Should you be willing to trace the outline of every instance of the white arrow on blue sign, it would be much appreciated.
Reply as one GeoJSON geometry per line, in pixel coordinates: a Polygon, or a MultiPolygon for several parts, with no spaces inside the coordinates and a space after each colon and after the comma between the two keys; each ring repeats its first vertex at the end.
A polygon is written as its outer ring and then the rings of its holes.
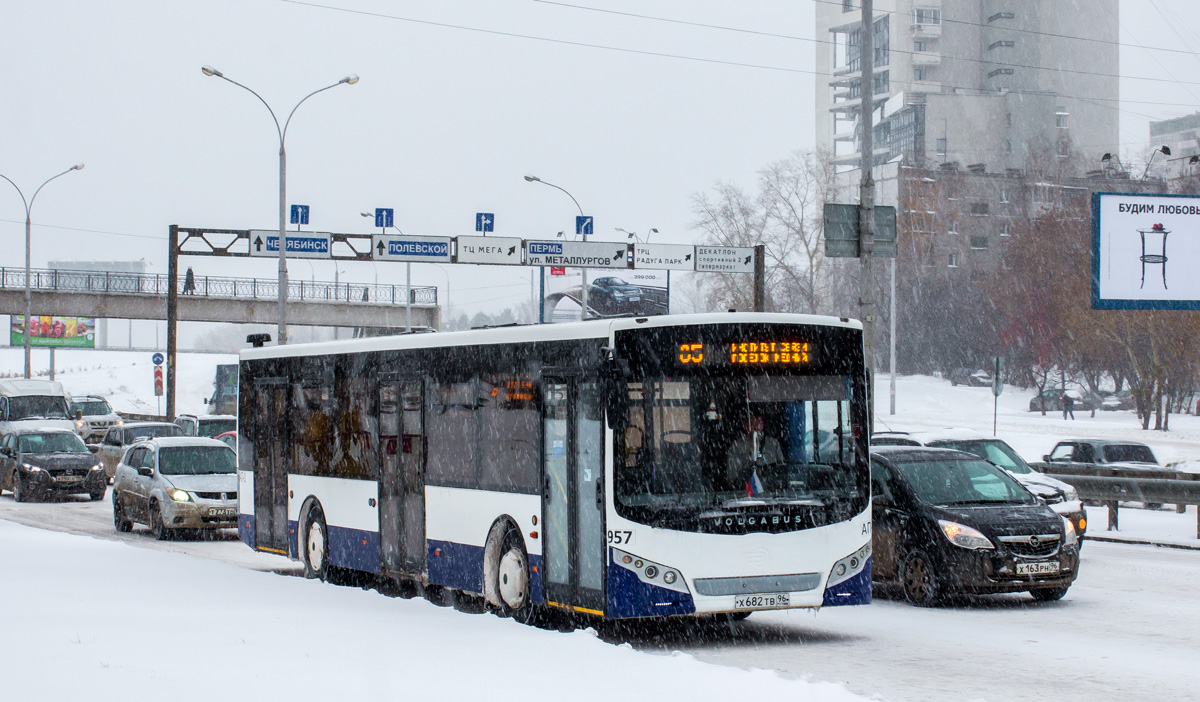
{"type": "Polygon", "coordinates": [[[391,208],[375,208],[375,226],[381,228],[393,227],[393,216],[394,210],[391,208]]]}
{"type": "MultiPolygon", "coordinates": [[[[289,258],[331,258],[331,234],[312,232],[291,232],[286,234],[286,253],[289,258]]],[[[275,230],[250,230],[250,248],[249,252],[251,256],[278,257],[279,247],[279,232],[275,230]]]]}
{"type": "Polygon", "coordinates": [[[494,213],[476,213],[476,219],[475,232],[494,232],[494,213]]]}
{"type": "Polygon", "coordinates": [[[590,216],[581,216],[576,216],[576,234],[585,236],[593,234],[593,218],[590,216]]]}
{"type": "Polygon", "coordinates": [[[309,205],[298,205],[294,204],[290,206],[290,223],[293,224],[305,225],[309,224],[309,205]]]}
{"type": "Polygon", "coordinates": [[[384,234],[373,235],[372,255],[375,260],[382,260],[420,262],[451,262],[450,237],[424,236],[408,236],[384,234]]]}
{"type": "Polygon", "coordinates": [[[152,361],[154,365],[160,365],[164,362],[164,357],[162,353],[154,353],[152,357],[152,361]]]}

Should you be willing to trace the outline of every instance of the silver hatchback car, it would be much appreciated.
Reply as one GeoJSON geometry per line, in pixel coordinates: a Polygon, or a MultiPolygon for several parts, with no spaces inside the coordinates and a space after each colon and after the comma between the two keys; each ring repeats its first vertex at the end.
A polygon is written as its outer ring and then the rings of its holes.
{"type": "Polygon", "coordinates": [[[190,437],[161,437],[139,442],[128,449],[117,467],[112,492],[114,524],[117,531],[128,532],[135,521],[147,524],[158,540],[168,539],[180,530],[210,530],[237,527],[237,494],[236,453],[223,442],[208,438],[190,437]]]}

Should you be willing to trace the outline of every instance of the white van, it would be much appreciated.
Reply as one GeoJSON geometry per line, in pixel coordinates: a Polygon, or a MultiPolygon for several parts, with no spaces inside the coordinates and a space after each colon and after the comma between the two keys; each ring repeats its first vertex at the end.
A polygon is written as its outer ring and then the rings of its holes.
{"type": "Polygon", "coordinates": [[[19,428],[30,427],[62,428],[77,431],[76,423],[70,414],[68,399],[62,384],[56,381],[14,379],[16,380],[0,380],[0,435],[9,433],[19,428]]]}

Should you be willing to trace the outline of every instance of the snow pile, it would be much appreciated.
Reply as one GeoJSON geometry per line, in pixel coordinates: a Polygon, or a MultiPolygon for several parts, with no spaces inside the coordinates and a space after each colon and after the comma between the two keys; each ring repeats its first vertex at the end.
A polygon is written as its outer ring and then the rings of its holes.
{"type": "Polygon", "coordinates": [[[865,700],[836,685],[787,680],[773,672],[723,667],[699,662],[687,654],[654,655],[604,643],[588,631],[561,633],[540,630],[490,615],[470,616],[420,600],[387,599],[378,593],[250,570],[206,560],[0,522],[1,601],[7,603],[0,645],[0,660],[5,661],[4,699],[108,700],[323,699],[531,700],[541,698],[579,700],[653,699],[720,700],[752,694],[756,699],[837,702],[865,700]]]}

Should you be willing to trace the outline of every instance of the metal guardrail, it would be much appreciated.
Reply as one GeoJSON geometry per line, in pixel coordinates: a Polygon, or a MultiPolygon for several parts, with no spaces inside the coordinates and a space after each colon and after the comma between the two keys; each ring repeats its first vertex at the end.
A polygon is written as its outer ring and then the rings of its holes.
{"type": "MultiPolygon", "coordinates": [[[[56,269],[31,269],[30,274],[30,288],[40,291],[86,292],[149,295],[166,295],[170,286],[167,274],[109,273],[56,269]]],[[[288,299],[292,301],[389,303],[399,305],[405,305],[405,285],[391,285],[318,282],[290,279],[288,286],[288,299]]],[[[278,299],[278,279],[194,276],[194,291],[185,292],[183,276],[178,280],[179,294],[198,297],[228,299],[278,299]]],[[[25,268],[0,267],[0,288],[25,290],[25,268]]],[[[437,286],[413,286],[411,290],[411,305],[437,305],[437,286]]]]}
{"type": "MultiPolygon", "coordinates": [[[[1200,505],[1200,474],[1186,473],[1164,470],[1140,470],[1094,469],[1051,463],[1040,462],[1031,464],[1038,471],[1072,485],[1078,491],[1080,499],[1087,501],[1097,501],[1106,505],[1109,512],[1109,530],[1119,530],[1118,521],[1119,502],[1134,502],[1183,505],[1200,505]]],[[[1197,509],[1197,538],[1200,538],[1200,509],[1197,509]]]]}

